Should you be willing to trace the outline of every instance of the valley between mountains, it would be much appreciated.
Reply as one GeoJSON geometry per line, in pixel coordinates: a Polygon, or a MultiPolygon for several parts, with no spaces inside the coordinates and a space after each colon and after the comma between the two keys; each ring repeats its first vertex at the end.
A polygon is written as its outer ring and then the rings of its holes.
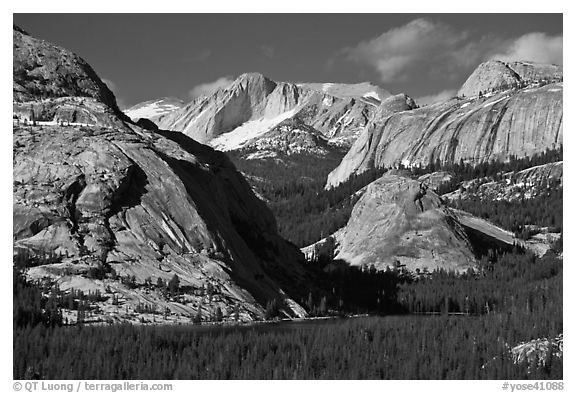
{"type": "MultiPolygon", "coordinates": [[[[256,72],[242,74],[228,86],[188,102],[173,97],[159,98],[120,110],[113,93],[85,61],[73,53],[13,27],[13,218],[14,261],[27,283],[33,283],[51,303],[50,318],[64,324],[129,322],[139,324],[234,322],[374,312],[394,313],[417,310],[407,299],[408,285],[436,274],[486,274],[501,255],[529,253],[534,258],[562,258],[563,66],[493,60],[480,64],[454,97],[444,102],[423,106],[402,92],[392,93],[371,83],[296,83],[272,80],[256,72]],[[386,290],[370,277],[381,274],[394,289],[386,290]],[[346,283],[338,274],[358,278],[346,283]]],[[[437,311],[421,302],[418,311],[437,311]]],[[[455,301],[450,311],[465,312],[455,301]]],[[[479,308],[491,302],[478,299],[479,308]]]]}

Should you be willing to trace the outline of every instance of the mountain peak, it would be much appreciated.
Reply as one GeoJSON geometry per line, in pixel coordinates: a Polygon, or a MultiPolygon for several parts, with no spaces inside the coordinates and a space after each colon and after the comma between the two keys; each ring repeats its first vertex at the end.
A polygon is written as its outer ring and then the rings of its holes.
{"type": "Polygon", "coordinates": [[[459,96],[473,97],[490,90],[501,90],[507,88],[516,87],[520,85],[520,76],[503,62],[498,60],[489,60],[479,65],[465,82],[458,92],[459,96]]]}
{"type": "Polygon", "coordinates": [[[270,80],[266,76],[258,72],[246,72],[238,76],[237,80],[266,80],[264,79],[270,80]]]}
{"type": "Polygon", "coordinates": [[[238,89],[247,90],[248,96],[255,102],[260,102],[274,90],[277,84],[260,73],[254,72],[242,74],[228,87],[223,90],[227,91],[231,91],[237,94],[238,89]]]}
{"type": "Polygon", "coordinates": [[[262,74],[257,72],[247,72],[249,73],[244,73],[239,76],[236,79],[233,84],[238,84],[259,85],[276,85],[276,83],[262,74]]]}
{"type": "Polygon", "coordinates": [[[19,27],[14,24],[13,29],[13,100],[19,102],[30,102],[45,99],[68,98],[73,97],[92,98],[110,108],[122,119],[123,115],[119,109],[114,95],[86,61],[74,53],[65,49],[29,35],[19,27]]]}
{"type": "Polygon", "coordinates": [[[496,91],[525,86],[532,83],[538,83],[542,81],[547,83],[561,81],[563,78],[563,67],[558,65],[537,63],[525,61],[520,61],[506,62],[499,60],[493,59],[482,63],[478,66],[465,82],[458,92],[459,96],[471,97],[494,90],[496,91]]]}

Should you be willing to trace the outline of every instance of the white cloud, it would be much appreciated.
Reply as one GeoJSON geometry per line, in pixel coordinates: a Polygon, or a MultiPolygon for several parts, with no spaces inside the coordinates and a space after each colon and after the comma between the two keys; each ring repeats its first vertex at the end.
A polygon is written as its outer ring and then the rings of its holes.
{"type": "Polygon", "coordinates": [[[117,104],[120,109],[125,109],[127,106],[124,99],[121,98],[118,94],[118,88],[116,84],[110,80],[105,78],[100,79],[103,81],[112,92],[114,95],[116,99],[117,104]]]}
{"type": "Polygon", "coordinates": [[[102,80],[112,92],[115,92],[117,87],[115,83],[108,79],[102,78],[102,80]]]}
{"type": "Polygon", "coordinates": [[[381,82],[387,83],[401,81],[414,77],[421,77],[447,79],[459,79],[470,72],[483,61],[496,58],[504,60],[525,60],[537,62],[562,64],[562,36],[549,36],[543,33],[532,32],[513,39],[489,34],[474,38],[468,30],[457,30],[448,24],[420,18],[399,27],[391,29],[376,37],[344,49],[339,53],[347,59],[369,67],[378,72],[381,82]]]}
{"type": "Polygon", "coordinates": [[[193,63],[202,62],[206,60],[212,56],[212,51],[208,49],[203,49],[195,53],[189,54],[188,54],[183,58],[184,62],[189,63],[193,63]]]}
{"type": "Polygon", "coordinates": [[[448,90],[443,90],[438,93],[424,96],[415,99],[416,103],[421,106],[428,105],[440,102],[446,101],[456,96],[458,90],[452,89],[446,89],[448,90]]]}
{"type": "Polygon", "coordinates": [[[539,63],[550,63],[563,65],[563,36],[549,36],[544,33],[536,32],[523,35],[515,40],[501,53],[491,56],[492,59],[496,59],[504,61],[511,61],[520,60],[531,61],[539,63]]]}
{"type": "Polygon", "coordinates": [[[219,89],[224,88],[231,84],[234,80],[229,76],[225,76],[227,77],[222,77],[212,82],[203,83],[196,86],[191,89],[188,94],[191,99],[197,98],[201,96],[207,96],[211,94],[219,89]]]}
{"type": "Polygon", "coordinates": [[[272,58],[276,57],[276,48],[270,45],[262,45],[260,48],[263,55],[268,58],[272,58]]]}
{"type": "Polygon", "coordinates": [[[379,72],[381,81],[385,83],[405,79],[414,66],[427,64],[434,67],[447,64],[456,60],[451,54],[460,48],[466,45],[465,41],[468,36],[467,32],[458,32],[448,25],[441,23],[437,23],[427,19],[416,19],[401,27],[390,29],[379,36],[370,40],[362,42],[353,47],[346,48],[342,51],[348,59],[373,67],[379,72]]]}

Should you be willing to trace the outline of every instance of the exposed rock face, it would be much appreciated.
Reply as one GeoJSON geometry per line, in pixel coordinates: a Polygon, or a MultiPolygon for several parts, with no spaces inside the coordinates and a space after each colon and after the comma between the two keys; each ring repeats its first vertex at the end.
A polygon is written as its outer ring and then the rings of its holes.
{"type": "Polygon", "coordinates": [[[113,112],[122,117],[113,94],[106,85],[96,74],[89,64],[77,55],[60,47],[32,37],[16,26],[13,30],[13,101],[20,102],[36,101],[42,99],[64,97],[88,97],[96,99],[111,108],[113,112]]]}
{"type": "Polygon", "coordinates": [[[95,266],[102,262],[110,264],[118,274],[135,275],[137,283],[143,283],[147,277],[169,280],[176,272],[183,283],[198,288],[217,277],[224,294],[245,304],[256,315],[263,310],[258,305],[273,297],[282,297],[279,286],[270,276],[277,274],[298,281],[300,253],[277,236],[274,218],[264,204],[253,195],[249,187],[225,156],[180,135],[167,134],[164,138],[134,127],[134,131],[93,127],[38,126],[34,127],[14,127],[14,231],[16,248],[51,251],[69,256],[72,261],[88,256],[90,265],[95,266]]]}
{"type": "Polygon", "coordinates": [[[562,82],[549,85],[502,92],[482,98],[456,99],[414,110],[397,113],[383,119],[376,119],[369,124],[351,148],[339,166],[328,176],[327,187],[333,187],[344,181],[353,173],[360,173],[368,169],[378,167],[392,167],[402,164],[407,166],[424,165],[439,159],[442,163],[466,162],[475,163],[508,159],[510,155],[521,156],[532,155],[562,146],[563,113],[562,82]]]}
{"type": "Polygon", "coordinates": [[[113,109],[101,102],[90,98],[80,97],[63,97],[59,98],[51,98],[34,101],[21,102],[13,101],[13,115],[18,124],[30,123],[45,124],[70,124],[83,125],[87,124],[108,127],[116,126],[121,127],[125,123],[116,114],[113,109]]]}
{"type": "Polygon", "coordinates": [[[492,60],[481,64],[470,76],[458,92],[459,96],[473,97],[477,96],[481,93],[487,93],[494,90],[498,91],[506,89],[521,87],[531,83],[545,81],[549,83],[553,80],[557,82],[562,81],[563,75],[563,67],[549,64],[541,64],[526,62],[513,62],[507,63],[496,60],[492,60]]]}
{"type": "Polygon", "coordinates": [[[339,231],[336,237],[339,244],[335,258],[344,260],[354,265],[364,265],[373,264],[380,269],[384,269],[388,266],[395,266],[399,263],[411,270],[427,268],[431,270],[438,268],[461,271],[475,266],[476,262],[472,251],[472,247],[465,232],[450,209],[444,206],[438,196],[430,190],[422,199],[424,212],[414,200],[420,186],[420,182],[394,175],[386,174],[370,184],[363,195],[354,207],[349,221],[345,228],[339,231]]]}
{"type": "Polygon", "coordinates": [[[393,96],[389,96],[377,105],[366,105],[366,100],[356,98],[335,102],[330,107],[312,107],[310,113],[306,107],[298,113],[298,117],[304,119],[304,121],[320,131],[329,138],[331,143],[346,146],[355,141],[362,132],[370,123],[387,117],[394,113],[410,110],[416,107],[414,100],[404,94],[400,94],[393,96]]]}
{"type": "Polygon", "coordinates": [[[518,74],[505,63],[500,61],[493,60],[480,64],[467,80],[458,92],[459,96],[473,97],[478,95],[483,92],[488,92],[492,90],[501,90],[520,86],[521,79],[518,74]]]}
{"type": "Polygon", "coordinates": [[[430,173],[420,176],[417,180],[428,185],[432,190],[436,190],[443,184],[450,182],[453,177],[451,173],[444,171],[440,171],[436,172],[430,173]]]}
{"type": "Polygon", "coordinates": [[[514,363],[526,366],[529,374],[536,371],[541,368],[545,368],[554,357],[561,359],[563,358],[563,334],[559,334],[556,338],[542,338],[534,339],[528,342],[524,342],[517,345],[510,349],[510,354],[514,363]]]}
{"type": "Polygon", "coordinates": [[[410,97],[405,94],[401,93],[393,96],[391,96],[382,101],[382,102],[378,108],[374,117],[374,121],[381,120],[395,113],[407,111],[411,110],[416,108],[416,104],[414,100],[410,97]]]}
{"type": "Polygon", "coordinates": [[[299,110],[296,116],[307,124],[317,129],[334,143],[346,146],[351,144],[358,136],[367,124],[374,114],[377,108],[377,104],[362,98],[346,98],[340,99],[324,95],[322,96],[315,96],[299,110]]]}
{"type": "Polygon", "coordinates": [[[515,71],[521,79],[523,81],[527,83],[541,82],[559,82],[563,80],[563,66],[559,65],[537,63],[522,61],[513,62],[507,63],[509,67],[515,71]]]}
{"type": "Polygon", "coordinates": [[[529,186],[534,185],[538,185],[542,186],[545,185],[551,181],[559,180],[560,185],[563,186],[563,161],[559,161],[552,163],[546,164],[533,167],[517,172],[504,175],[505,178],[510,179],[509,183],[527,185],[529,186]]]}
{"type": "Polygon", "coordinates": [[[257,73],[242,74],[226,89],[219,90],[209,97],[201,97],[192,102],[181,109],[170,113],[157,119],[159,128],[180,131],[200,142],[206,142],[221,134],[232,131],[237,127],[250,120],[261,118],[273,118],[291,109],[296,105],[299,98],[299,91],[295,85],[283,84],[278,85],[274,82],[257,73]]]}
{"type": "MultiPolygon", "coordinates": [[[[52,70],[49,75],[59,94],[72,96],[44,100],[42,91],[36,97],[34,85],[22,84],[15,93],[15,116],[30,107],[42,117],[26,125],[15,121],[13,134],[14,168],[14,247],[37,253],[54,252],[61,255],[61,262],[30,268],[28,274],[36,279],[45,276],[58,278],[62,289],[99,289],[122,297],[122,303],[114,305],[111,300],[102,305],[107,318],[121,310],[133,310],[141,303],[162,309],[167,308],[185,319],[201,310],[204,320],[219,306],[225,312],[237,304],[244,320],[262,316],[266,302],[273,298],[285,300],[285,312],[296,317],[306,313],[290,296],[305,286],[302,265],[303,255],[278,235],[274,218],[264,203],[254,196],[249,186],[224,154],[196,142],[182,134],[165,131],[151,132],[118,118],[114,96],[100,96],[96,75],[85,83],[67,72],[80,72],[82,68],[58,67],[46,63],[41,70],[52,70]],[[183,284],[191,288],[184,301],[177,302],[160,296],[145,279],[169,281],[175,273],[183,284]],[[98,280],[85,276],[90,269],[106,266],[123,277],[134,276],[134,289],[108,275],[98,280]],[[209,284],[216,288],[210,296],[200,289],[209,284]],[[68,81],[71,85],[58,85],[59,81],[68,81]],[[28,101],[24,104],[18,101],[22,96],[28,101]],[[94,98],[84,96],[93,93],[94,98]]],[[[57,55],[74,56],[64,50],[26,36],[24,53],[34,53],[46,62],[45,48],[58,63],[57,55]]],[[[28,63],[15,59],[24,59],[19,46],[14,45],[15,75],[24,75],[28,63]]]]}
{"type": "Polygon", "coordinates": [[[314,128],[333,141],[349,145],[366,125],[383,100],[391,96],[388,92],[367,83],[355,84],[295,84],[283,82],[274,82],[260,74],[252,73],[242,75],[229,86],[216,92],[209,97],[202,97],[179,109],[153,119],[161,128],[180,131],[199,141],[209,143],[218,148],[230,150],[244,147],[245,143],[260,137],[287,119],[297,119],[306,125],[314,128]],[[222,140],[235,140],[233,144],[223,144],[222,140]],[[220,138],[226,133],[234,133],[233,137],[220,138]]]}
{"type": "Polygon", "coordinates": [[[455,209],[451,209],[462,226],[470,234],[474,234],[482,239],[482,241],[503,248],[511,248],[516,245],[523,247],[531,251],[536,255],[543,256],[560,237],[560,233],[553,233],[539,234],[534,236],[528,240],[519,239],[511,232],[497,226],[486,220],[477,217],[467,212],[455,209]]]}

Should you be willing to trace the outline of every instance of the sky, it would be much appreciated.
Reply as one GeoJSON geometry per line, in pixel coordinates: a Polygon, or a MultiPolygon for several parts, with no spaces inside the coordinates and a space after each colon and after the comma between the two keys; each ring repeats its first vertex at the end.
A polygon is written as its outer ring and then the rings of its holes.
{"type": "Polygon", "coordinates": [[[243,72],[259,72],[276,81],[357,83],[367,81],[380,86],[393,94],[406,93],[421,103],[429,103],[452,97],[477,65],[489,59],[520,60],[559,64],[563,62],[563,23],[561,14],[14,14],[13,22],[34,36],[62,46],[84,57],[114,92],[121,107],[126,108],[146,100],[169,96],[177,97],[187,101],[226,85],[243,72]]]}

